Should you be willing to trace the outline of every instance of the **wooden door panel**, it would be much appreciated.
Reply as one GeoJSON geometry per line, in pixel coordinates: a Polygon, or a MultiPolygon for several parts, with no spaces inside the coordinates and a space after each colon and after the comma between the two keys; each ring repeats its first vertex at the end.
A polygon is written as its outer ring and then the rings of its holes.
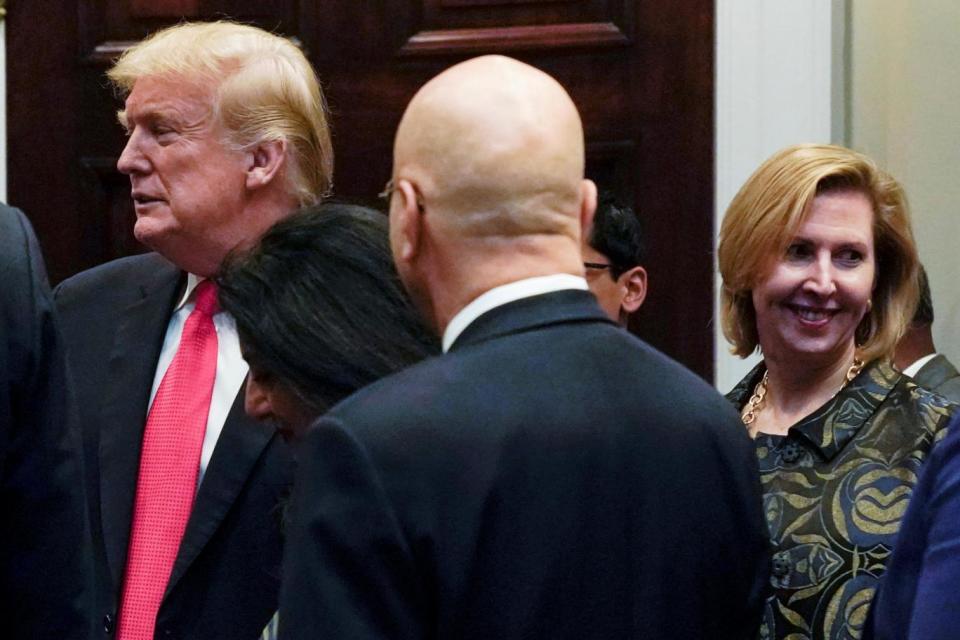
{"type": "Polygon", "coordinates": [[[118,52],[156,29],[186,19],[213,19],[228,16],[296,38],[318,71],[332,109],[335,152],[335,197],[372,204],[390,173],[393,136],[404,107],[422,83],[447,66],[477,54],[506,53],[545,70],[567,88],[584,117],[588,176],[635,205],[644,219],[649,239],[650,294],[630,328],[707,378],[712,372],[713,108],[713,3],[707,0],[666,3],[654,0],[251,0],[34,0],[10,3],[8,19],[9,187],[11,202],[24,208],[37,226],[54,281],[100,262],[141,250],[131,235],[133,216],[127,180],[114,169],[124,141],[114,113],[122,104],[109,88],[103,74],[118,52]]]}
{"type": "Polygon", "coordinates": [[[539,26],[558,24],[613,22],[628,11],[633,3],[621,1],[595,0],[536,0],[530,1],[476,0],[423,0],[420,5],[425,24],[428,28],[487,27],[528,25],[539,26]]]}
{"type": "Polygon", "coordinates": [[[81,49],[81,59],[105,70],[119,54],[132,44],[160,28],[185,20],[215,20],[227,17],[295,37],[298,30],[299,0],[278,0],[268,3],[258,0],[113,0],[105,2],[86,0],[81,1],[73,0],[77,14],[77,26],[81,49]]]}
{"type": "Polygon", "coordinates": [[[627,23],[631,6],[630,2],[572,2],[559,0],[542,0],[538,2],[501,2],[497,0],[428,0],[423,2],[422,19],[399,51],[400,55],[428,55],[436,53],[451,53],[472,54],[529,50],[542,51],[572,47],[621,46],[629,43],[627,23]]]}

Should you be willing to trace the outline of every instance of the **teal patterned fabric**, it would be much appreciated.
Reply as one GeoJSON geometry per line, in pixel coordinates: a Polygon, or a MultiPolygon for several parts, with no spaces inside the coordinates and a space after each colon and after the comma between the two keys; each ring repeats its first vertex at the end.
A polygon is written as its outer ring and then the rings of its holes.
{"type": "MultiPolygon", "coordinates": [[[[956,406],[921,388],[886,362],[876,361],[870,364],[834,398],[792,427],[785,436],[760,434],[755,441],[764,495],[764,508],[772,540],[771,595],[767,600],[760,635],[762,639],[808,640],[860,639],[869,606],[896,539],[896,535],[922,465],[931,447],[945,435],[945,428],[956,406]]],[[[761,363],[726,396],[740,409],[746,403],[765,370],[761,363]]]]}

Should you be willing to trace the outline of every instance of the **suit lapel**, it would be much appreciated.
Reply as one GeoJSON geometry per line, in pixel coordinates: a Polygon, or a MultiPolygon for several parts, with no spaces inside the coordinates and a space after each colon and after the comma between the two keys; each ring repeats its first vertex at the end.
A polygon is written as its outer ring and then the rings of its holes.
{"type": "Polygon", "coordinates": [[[221,524],[243,488],[255,465],[272,438],[279,437],[273,427],[248,418],[244,411],[245,383],[232,406],[205,473],[167,586],[167,595],[171,592],[221,524]]]}
{"type": "Polygon", "coordinates": [[[914,379],[917,384],[928,389],[935,390],[947,380],[958,375],[957,371],[942,354],[934,357],[918,371],[914,379]]]}
{"type": "Polygon", "coordinates": [[[181,281],[180,272],[167,262],[159,265],[150,282],[136,290],[134,302],[119,314],[110,356],[100,431],[99,448],[100,495],[104,544],[114,584],[120,584],[126,558],[143,435],[150,392],[158,358],[176,295],[181,281]]]}
{"type": "Polygon", "coordinates": [[[569,322],[603,322],[614,324],[603,312],[592,295],[588,291],[569,289],[523,298],[495,308],[481,315],[464,330],[451,346],[450,351],[490,339],[544,327],[553,324],[569,322]]]}

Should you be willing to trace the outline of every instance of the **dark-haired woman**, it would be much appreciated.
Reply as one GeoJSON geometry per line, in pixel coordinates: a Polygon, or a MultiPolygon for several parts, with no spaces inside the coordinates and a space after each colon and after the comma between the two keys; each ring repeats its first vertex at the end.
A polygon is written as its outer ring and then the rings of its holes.
{"type": "MultiPolygon", "coordinates": [[[[216,279],[221,307],[235,318],[242,351],[250,367],[246,388],[246,412],[254,417],[274,424],[287,439],[296,440],[320,414],[356,390],[439,351],[439,342],[424,326],[405,293],[396,274],[389,247],[387,217],[373,210],[344,204],[318,204],[295,214],[273,226],[253,249],[230,258],[216,279]]],[[[278,618],[275,614],[260,638],[270,640],[277,638],[278,618]]]]}
{"type": "Polygon", "coordinates": [[[300,211],[272,227],[252,250],[229,259],[217,279],[221,306],[235,318],[243,353],[251,368],[246,389],[246,410],[256,418],[274,423],[289,438],[301,433],[317,416],[357,389],[439,351],[439,343],[423,324],[399,282],[391,257],[386,216],[373,210],[347,204],[323,204],[300,211]]]}

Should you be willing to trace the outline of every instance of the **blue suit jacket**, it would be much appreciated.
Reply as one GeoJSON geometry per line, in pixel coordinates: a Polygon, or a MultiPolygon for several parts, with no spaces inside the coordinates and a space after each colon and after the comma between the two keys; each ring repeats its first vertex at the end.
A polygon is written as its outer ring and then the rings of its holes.
{"type": "Polygon", "coordinates": [[[872,609],[865,639],[886,640],[955,640],[960,637],[960,412],[948,426],[946,438],[934,448],[922,472],[902,524],[895,549],[872,609]]]}
{"type": "Polygon", "coordinates": [[[487,312],[466,328],[446,355],[432,358],[362,390],[321,418],[304,442],[293,502],[281,600],[280,637],[289,640],[322,638],[499,640],[644,638],[648,640],[752,638],[756,632],[768,570],[768,548],[754,448],[731,406],[703,381],[610,322],[587,291],[561,291],[515,301],[487,312]]]}
{"type": "Polygon", "coordinates": [[[0,204],[0,511],[0,627],[4,638],[49,638],[76,640],[87,637],[90,545],[86,535],[79,441],[74,431],[62,341],[57,329],[41,254],[29,223],[20,211],[0,204]]]}

